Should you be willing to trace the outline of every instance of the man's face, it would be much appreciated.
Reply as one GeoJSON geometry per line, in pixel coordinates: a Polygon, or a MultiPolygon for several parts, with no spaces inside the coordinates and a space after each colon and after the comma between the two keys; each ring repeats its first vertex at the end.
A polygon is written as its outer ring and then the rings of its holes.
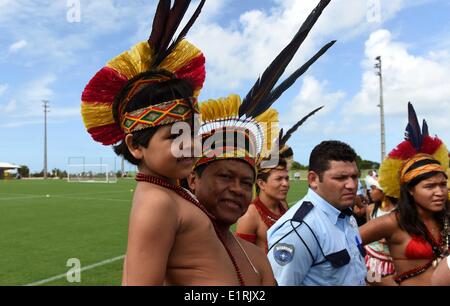
{"type": "Polygon", "coordinates": [[[252,199],[252,195],[254,180],[254,173],[251,167],[244,162],[237,160],[219,160],[211,163],[206,167],[200,178],[197,174],[193,174],[190,179],[190,185],[201,204],[212,214],[216,217],[218,223],[226,225],[231,225],[237,222],[240,217],[245,214],[252,199]]]}
{"type": "Polygon", "coordinates": [[[272,169],[269,173],[269,175],[266,182],[260,179],[258,181],[258,185],[260,189],[260,193],[264,193],[268,197],[281,201],[285,201],[289,190],[289,174],[287,170],[272,169]]]}
{"type": "Polygon", "coordinates": [[[353,205],[355,200],[358,183],[358,169],[355,162],[337,161],[329,161],[329,169],[322,174],[322,180],[320,180],[319,175],[312,171],[308,172],[308,178],[309,184],[314,191],[329,203],[339,210],[342,210],[353,205]]]}

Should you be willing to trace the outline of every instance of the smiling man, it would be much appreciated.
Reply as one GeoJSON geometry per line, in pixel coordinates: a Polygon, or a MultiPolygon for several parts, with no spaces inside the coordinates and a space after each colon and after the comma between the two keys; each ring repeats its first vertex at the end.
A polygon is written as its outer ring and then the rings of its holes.
{"type": "Polygon", "coordinates": [[[268,232],[269,250],[268,257],[273,269],[276,280],[281,285],[365,285],[365,278],[367,271],[364,263],[363,250],[357,225],[350,208],[354,204],[357,188],[358,169],[356,163],[356,154],[352,148],[346,144],[338,141],[324,141],[315,147],[310,156],[308,177],[309,189],[307,195],[294,206],[270,228],[268,232]]]}

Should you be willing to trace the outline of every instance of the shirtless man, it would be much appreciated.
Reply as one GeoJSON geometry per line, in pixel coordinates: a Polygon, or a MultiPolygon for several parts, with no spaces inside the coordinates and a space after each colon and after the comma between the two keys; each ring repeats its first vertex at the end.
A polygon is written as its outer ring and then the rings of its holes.
{"type": "Polygon", "coordinates": [[[270,285],[276,285],[271,267],[263,250],[253,244],[233,235],[230,228],[246,211],[251,200],[254,180],[254,172],[250,166],[241,160],[235,159],[224,159],[209,163],[205,165],[197,167],[190,179],[190,186],[199,200],[216,219],[216,224],[218,233],[229,248],[236,261],[238,268],[242,275],[243,284],[251,286],[270,285]]]}
{"type": "Polygon", "coordinates": [[[280,160],[278,167],[259,173],[256,182],[258,195],[249,207],[246,214],[241,217],[238,221],[236,229],[236,235],[258,246],[267,251],[267,231],[288,209],[286,199],[289,189],[289,175],[285,160],[280,160]]]}

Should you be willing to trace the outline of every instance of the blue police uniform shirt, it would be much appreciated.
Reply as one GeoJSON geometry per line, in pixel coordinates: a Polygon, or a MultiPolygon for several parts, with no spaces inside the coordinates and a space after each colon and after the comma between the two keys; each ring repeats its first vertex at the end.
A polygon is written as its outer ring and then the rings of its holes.
{"type": "Polygon", "coordinates": [[[268,244],[269,248],[268,257],[276,279],[279,285],[348,285],[352,286],[365,285],[365,279],[367,272],[363,256],[363,249],[356,221],[353,216],[343,215],[340,211],[327,202],[311,189],[309,189],[307,195],[284,214],[268,231],[268,244]],[[305,216],[302,223],[291,220],[304,201],[310,201],[314,206],[310,212],[305,216]],[[330,261],[326,259],[335,259],[330,261]]]}

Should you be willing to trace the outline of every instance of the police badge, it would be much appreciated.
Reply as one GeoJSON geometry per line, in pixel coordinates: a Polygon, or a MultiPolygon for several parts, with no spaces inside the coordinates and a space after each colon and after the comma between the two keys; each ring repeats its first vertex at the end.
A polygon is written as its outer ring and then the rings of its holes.
{"type": "Polygon", "coordinates": [[[279,265],[284,266],[292,261],[294,255],[295,249],[294,245],[282,243],[277,243],[279,244],[275,245],[273,254],[274,258],[279,265]]]}

